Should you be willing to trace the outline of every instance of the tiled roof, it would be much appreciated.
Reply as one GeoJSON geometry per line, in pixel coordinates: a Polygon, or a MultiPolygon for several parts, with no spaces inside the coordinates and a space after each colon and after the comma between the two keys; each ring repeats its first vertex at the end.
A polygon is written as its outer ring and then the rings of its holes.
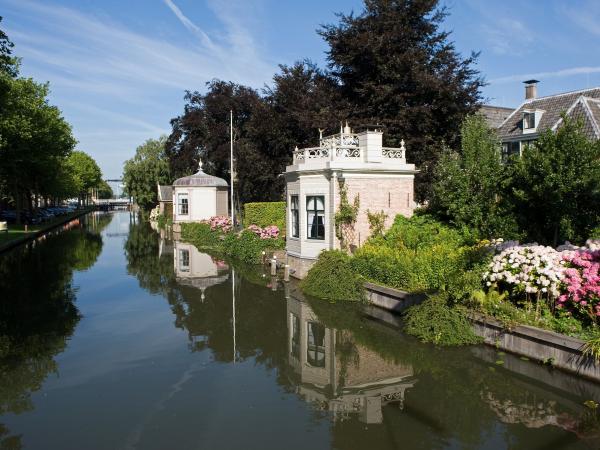
{"type": "Polygon", "coordinates": [[[501,107],[489,105],[482,105],[477,113],[483,116],[490,127],[497,128],[501,125],[504,121],[514,110],[514,108],[501,107]]]}
{"type": "Polygon", "coordinates": [[[158,188],[158,200],[161,201],[171,201],[172,203],[172,186],[166,185],[159,185],[158,188]]]}
{"type": "Polygon", "coordinates": [[[600,95],[600,88],[584,90],[527,100],[508,117],[502,125],[497,129],[501,138],[528,136],[523,134],[522,126],[523,112],[529,110],[539,110],[543,111],[540,121],[536,128],[537,133],[550,129],[554,129],[560,124],[561,114],[565,112],[575,118],[583,119],[584,130],[589,137],[595,139],[600,138],[600,111],[599,107],[600,95]]]}

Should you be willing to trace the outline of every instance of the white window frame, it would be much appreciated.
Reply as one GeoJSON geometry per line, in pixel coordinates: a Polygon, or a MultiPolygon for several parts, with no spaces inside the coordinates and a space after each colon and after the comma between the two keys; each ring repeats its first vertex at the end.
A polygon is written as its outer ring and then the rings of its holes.
{"type": "Polygon", "coordinates": [[[178,193],[177,202],[177,207],[178,215],[185,215],[185,216],[189,215],[189,197],[188,193],[178,193]],[[183,212],[184,207],[185,205],[185,212],[183,212]],[[185,200],[185,203],[183,203],[183,200],[185,200]]]}

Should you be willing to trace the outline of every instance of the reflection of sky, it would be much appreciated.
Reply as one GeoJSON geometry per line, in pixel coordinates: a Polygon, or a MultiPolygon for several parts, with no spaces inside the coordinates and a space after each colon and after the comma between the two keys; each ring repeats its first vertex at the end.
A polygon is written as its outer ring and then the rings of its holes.
{"type": "Polygon", "coordinates": [[[283,394],[271,373],[251,359],[238,364],[213,364],[210,351],[190,353],[187,332],[174,326],[175,318],[166,300],[143,290],[135,277],[127,274],[123,245],[126,238],[105,236],[120,231],[119,221],[115,220],[105,229],[103,252],[92,269],[74,274],[74,284],[77,288],[77,306],[83,316],[65,351],[56,357],[59,372],[48,376],[41,389],[31,395],[35,410],[19,415],[6,415],[0,419],[14,434],[23,434],[24,448],[61,449],[128,449],[239,448],[250,442],[261,445],[253,448],[274,447],[286,434],[294,437],[290,448],[304,448],[307,442],[316,441],[329,448],[327,422],[316,424],[308,431],[301,424],[307,423],[311,411],[292,395],[283,394]],[[270,422],[279,432],[270,432],[263,427],[270,422]],[[235,422],[236,433],[225,433],[235,422]]]}

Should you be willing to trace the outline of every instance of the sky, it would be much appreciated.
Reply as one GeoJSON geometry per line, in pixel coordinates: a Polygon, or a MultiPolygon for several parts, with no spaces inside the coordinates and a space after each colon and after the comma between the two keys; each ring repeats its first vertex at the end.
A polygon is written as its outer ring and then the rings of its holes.
{"type": "MultiPolygon", "coordinates": [[[[136,147],[148,139],[170,133],[170,119],[183,112],[185,90],[204,91],[206,82],[215,78],[234,81],[260,89],[270,83],[279,66],[309,57],[323,67],[326,63],[326,45],[315,31],[320,25],[337,22],[335,12],[361,12],[362,0],[0,0],[1,27],[15,44],[14,53],[22,59],[21,74],[50,84],[52,104],[57,105],[73,128],[79,149],[88,152],[97,160],[106,179],[121,177],[123,162],[134,155],[136,147]]],[[[496,0],[440,0],[448,9],[449,15],[442,26],[449,31],[458,51],[466,57],[473,51],[480,52],[477,67],[489,84],[482,90],[486,102],[494,105],[517,107],[525,96],[522,81],[533,78],[540,80],[538,96],[600,86],[600,0],[496,0]]]]}

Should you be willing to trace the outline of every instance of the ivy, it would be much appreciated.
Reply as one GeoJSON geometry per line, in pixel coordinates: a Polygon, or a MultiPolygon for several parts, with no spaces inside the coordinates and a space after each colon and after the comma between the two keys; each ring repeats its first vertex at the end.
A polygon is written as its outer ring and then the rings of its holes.
{"type": "Polygon", "coordinates": [[[334,216],[336,236],[340,242],[341,248],[348,251],[349,243],[353,241],[354,225],[356,222],[360,205],[360,200],[359,195],[356,195],[352,204],[348,202],[347,188],[343,182],[339,180],[340,194],[340,204],[338,210],[334,216]]]}

